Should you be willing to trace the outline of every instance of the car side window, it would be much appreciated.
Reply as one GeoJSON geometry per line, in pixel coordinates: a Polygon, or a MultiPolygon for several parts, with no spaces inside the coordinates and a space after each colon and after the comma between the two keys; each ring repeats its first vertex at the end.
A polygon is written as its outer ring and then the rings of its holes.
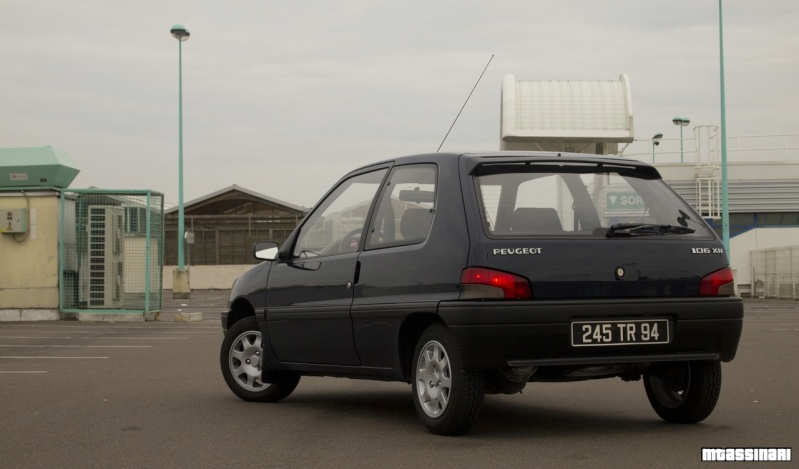
{"type": "Polygon", "coordinates": [[[299,233],[293,251],[293,257],[298,258],[325,256],[356,251],[373,201],[387,170],[383,169],[351,177],[339,185],[317,208],[303,225],[299,233]]]}
{"type": "Polygon", "coordinates": [[[377,209],[368,233],[366,249],[370,249],[419,243],[425,241],[431,228],[436,205],[437,169],[433,163],[395,167],[388,179],[379,199],[377,209]]]}

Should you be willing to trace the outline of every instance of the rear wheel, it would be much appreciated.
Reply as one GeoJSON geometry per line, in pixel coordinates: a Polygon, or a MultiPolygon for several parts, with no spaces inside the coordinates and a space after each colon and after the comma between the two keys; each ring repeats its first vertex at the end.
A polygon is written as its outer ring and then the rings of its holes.
{"type": "Polygon", "coordinates": [[[271,383],[262,382],[262,368],[266,365],[262,347],[262,339],[257,320],[254,316],[248,316],[235,323],[230,329],[223,340],[220,355],[220,362],[223,376],[229,388],[240,398],[246,401],[275,402],[282,400],[293,392],[299,381],[299,375],[284,373],[270,377],[271,383]]]}
{"type": "Polygon", "coordinates": [[[435,434],[446,435],[461,435],[470,430],[480,410],[484,396],[484,382],[482,374],[464,368],[459,348],[446,327],[441,324],[432,324],[422,335],[416,347],[412,386],[417,413],[429,431],[435,434]]]}
{"type": "Polygon", "coordinates": [[[703,420],[711,414],[718,400],[721,386],[721,366],[719,361],[688,361],[653,365],[644,375],[644,383],[647,396],[654,410],[663,420],[673,423],[695,423],[703,420]]]}

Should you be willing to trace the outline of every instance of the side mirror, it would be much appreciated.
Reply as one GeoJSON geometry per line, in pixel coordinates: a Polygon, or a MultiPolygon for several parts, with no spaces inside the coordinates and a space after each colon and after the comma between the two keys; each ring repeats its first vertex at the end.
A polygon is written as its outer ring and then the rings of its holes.
{"type": "Polygon", "coordinates": [[[253,249],[253,253],[254,257],[258,259],[272,261],[277,259],[279,254],[279,248],[278,244],[274,242],[270,242],[262,241],[254,244],[253,249]]]}

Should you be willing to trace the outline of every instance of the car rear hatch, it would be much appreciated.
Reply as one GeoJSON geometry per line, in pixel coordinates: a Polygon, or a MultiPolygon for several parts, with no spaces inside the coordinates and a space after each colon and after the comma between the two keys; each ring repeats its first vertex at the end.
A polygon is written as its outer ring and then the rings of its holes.
{"type": "MultiPolygon", "coordinates": [[[[469,268],[464,272],[463,285],[483,285],[465,288],[467,298],[478,298],[490,291],[491,283],[506,282],[512,291],[527,281],[532,299],[588,298],[683,297],[731,295],[732,281],[727,258],[721,243],[700,216],[661,180],[656,170],[648,165],[615,158],[553,157],[487,159],[466,169],[473,186],[464,188],[464,197],[473,197],[479,213],[469,216],[474,241],[469,268]]],[[[523,298],[527,293],[517,292],[510,297],[523,298]]]]}
{"type": "Polygon", "coordinates": [[[581,240],[569,241],[544,239],[532,240],[489,240],[484,244],[485,267],[521,276],[529,281],[534,299],[574,298],[655,297],[692,297],[699,296],[702,280],[706,276],[726,267],[726,258],[721,252],[714,254],[691,254],[698,249],[704,251],[709,243],[670,242],[664,239],[630,240],[581,240]]]}

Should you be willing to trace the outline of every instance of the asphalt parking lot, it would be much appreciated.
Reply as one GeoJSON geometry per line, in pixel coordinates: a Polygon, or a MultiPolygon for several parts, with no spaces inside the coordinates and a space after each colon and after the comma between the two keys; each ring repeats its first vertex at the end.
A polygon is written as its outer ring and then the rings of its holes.
{"type": "Polygon", "coordinates": [[[172,300],[170,294],[158,321],[139,323],[82,323],[77,321],[0,323],[0,468],[69,467],[82,468],[245,467],[617,467],[702,467],[701,447],[794,447],[799,435],[799,415],[797,366],[799,353],[799,302],[780,300],[747,300],[744,333],[736,360],[723,366],[724,380],[720,401],[713,415],[698,425],[671,425],[661,422],[650,408],[641,383],[613,380],[573,383],[533,383],[519,396],[488,396],[476,426],[468,436],[453,438],[431,436],[416,418],[408,385],[332,378],[303,378],[294,394],[279,404],[256,404],[241,402],[226,388],[219,370],[219,348],[222,338],[218,312],[225,308],[227,291],[193,291],[191,300],[172,300]],[[175,312],[201,312],[203,322],[173,322],[175,312]]]}

